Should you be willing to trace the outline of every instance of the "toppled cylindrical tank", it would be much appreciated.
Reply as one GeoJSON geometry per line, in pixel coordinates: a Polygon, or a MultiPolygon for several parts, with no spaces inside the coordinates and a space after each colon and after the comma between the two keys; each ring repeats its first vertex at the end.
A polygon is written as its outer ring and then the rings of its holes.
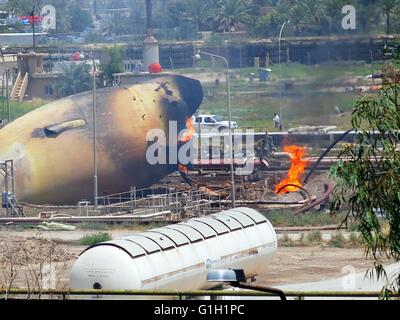
{"type": "Polygon", "coordinates": [[[208,289],[213,287],[216,283],[207,282],[207,272],[212,269],[225,269],[229,268],[244,269],[247,276],[253,276],[265,272],[268,263],[277,250],[277,237],[274,229],[270,222],[260,213],[251,208],[238,208],[199,218],[195,218],[184,222],[155,229],[120,239],[97,244],[86,249],[78,258],[74,264],[70,276],[70,289],[136,290],[185,290],[208,289]]]}
{"type": "MultiPolygon", "coordinates": [[[[14,160],[15,192],[17,200],[37,204],[75,204],[82,199],[93,200],[93,107],[92,92],[85,92],[52,102],[17,119],[0,130],[0,160],[14,160]]],[[[132,186],[143,188],[149,187],[170,173],[177,170],[177,164],[150,164],[145,157],[150,142],[145,139],[151,129],[161,129],[168,138],[170,121],[176,121],[178,132],[186,128],[186,120],[196,112],[203,99],[203,91],[199,81],[186,77],[174,75],[162,77],[147,83],[121,87],[98,89],[97,94],[97,158],[99,195],[110,194],[127,191],[132,186]]],[[[0,190],[2,185],[0,174],[0,190]]]]}

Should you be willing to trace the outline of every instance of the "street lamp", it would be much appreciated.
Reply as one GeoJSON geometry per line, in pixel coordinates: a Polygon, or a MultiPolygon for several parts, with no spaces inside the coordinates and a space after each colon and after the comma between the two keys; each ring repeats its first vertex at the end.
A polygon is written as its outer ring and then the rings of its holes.
{"type": "Polygon", "coordinates": [[[227,86],[227,94],[228,110],[229,132],[229,143],[230,161],[231,181],[232,204],[232,208],[236,208],[236,203],[235,184],[234,175],[233,152],[233,142],[232,125],[231,102],[230,86],[229,65],[228,61],[225,57],[198,50],[195,55],[195,59],[199,60],[201,59],[201,55],[205,55],[223,60],[226,65],[227,73],[226,72],[227,86]]]}
{"type": "Polygon", "coordinates": [[[212,270],[208,272],[207,277],[207,282],[229,283],[233,287],[244,289],[254,290],[264,292],[275,294],[279,296],[282,301],[286,300],[286,295],[282,290],[274,288],[268,287],[259,286],[248,284],[246,283],[246,279],[245,275],[244,270],[240,269],[225,269],[223,270],[212,270]]]}
{"type": "Polygon", "coordinates": [[[31,14],[32,28],[33,45],[33,52],[36,52],[36,47],[35,30],[35,24],[37,17],[35,15],[36,11],[36,7],[34,4],[32,10],[31,14]]]}
{"type": "Polygon", "coordinates": [[[282,33],[284,28],[287,23],[290,23],[290,20],[287,19],[282,25],[281,29],[280,30],[278,45],[278,51],[280,71],[279,76],[279,99],[280,117],[280,128],[282,128],[282,119],[283,115],[282,110],[282,91],[281,76],[282,72],[281,59],[281,41],[282,33]]]}
{"type": "Polygon", "coordinates": [[[98,191],[97,168],[97,124],[96,107],[97,103],[96,98],[96,67],[94,58],[92,52],[92,56],[93,78],[93,91],[92,89],[93,95],[93,149],[93,174],[94,192],[93,196],[94,204],[94,208],[97,209],[98,207],[98,191]]]}

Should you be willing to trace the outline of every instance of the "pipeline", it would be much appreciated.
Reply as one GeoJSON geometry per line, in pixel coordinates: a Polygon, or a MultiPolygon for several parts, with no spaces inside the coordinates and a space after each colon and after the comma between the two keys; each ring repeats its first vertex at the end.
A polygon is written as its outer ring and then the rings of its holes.
{"type": "Polygon", "coordinates": [[[302,195],[304,199],[309,201],[310,202],[312,201],[312,197],[308,190],[307,191],[304,187],[294,184],[287,184],[283,186],[276,192],[278,194],[287,187],[294,187],[298,188],[306,193],[308,197],[308,199],[304,197],[303,193],[302,195]]]}
{"type": "Polygon", "coordinates": [[[314,208],[324,202],[329,198],[333,191],[333,185],[331,184],[325,184],[326,191],[321,198],[317,199],[306,206],[296,211],[295,214],[299,214],[304,213],[309,210],[314,208]]]}
{"type": "Polygon", "coordinates": [[[304,184],[306,184],[313,173],[319,165],[323,158],[343,139],[351,132],[355,130],[356,129],[352,128],[346,131],[331,144],[321,155],[308,173],[304,181],[304,184]]]}

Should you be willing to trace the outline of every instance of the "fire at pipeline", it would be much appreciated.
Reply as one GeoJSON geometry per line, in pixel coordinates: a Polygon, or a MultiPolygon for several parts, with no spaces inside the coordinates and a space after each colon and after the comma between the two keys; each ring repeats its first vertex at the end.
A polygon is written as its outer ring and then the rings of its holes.
{"type": "Polygon", "coordinates": [[[286,188],[282,188],[288,184],[293,185],[303,186],[301,181],[301,177],[305,170],[308,163],[308,161],[304,159],[306,152],[306,148],[300,146],[293,145],[284,147],[284,152],[291,154],[291,166],[288,173],[287,178],[278,184],[275,188],[275,192],[281,195],[290,192],[294,192],[299,190],[299,188],[292,186],[287,186],[286,188]]]}
{"type": "MultiPolygon", "coordinates": [[[[83,199],[93,199],[93,147],[92,92],[85,92],[50,103],[19,118],[0,130],[0,161],[14,160],[16,197],[22,201],[37,204],[74,204],[83,199]]],[[[178,133],[186,127],[186,123],[201,104],[203,97],[202,87],[199,81],[181,76],[167,76],[148,83],[129,86],[102,89],[97,91],[97,142],[99,195],[121,192],[134,185],[140,188],[148,187],[177,169],[177,164],[149,164],[146,158],[146,151],[149,145],[146,136],[151,129],[161,129],[169,137],[169,121],[176,121],[178,133]]],[[[0,179],[0,186],[4,183],[0,179]]]]}

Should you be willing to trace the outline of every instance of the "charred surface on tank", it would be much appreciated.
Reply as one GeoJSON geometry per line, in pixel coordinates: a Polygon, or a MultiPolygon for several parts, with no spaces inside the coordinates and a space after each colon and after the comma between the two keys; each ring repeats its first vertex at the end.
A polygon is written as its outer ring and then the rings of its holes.
{"type": "MultiPolygon", "coordinates": [[[[22,201],[41,204],[74,204],[81,199],[91,199],[93,186],[93,146],[92,92],[86,92],[58,100],[35,110],[19,118],[0,130],[0,160],[13,159],[15,164],[16,180],[16,195],[22,201]]],[[[147,141],[146,136],[151,129],[160,129],[169,134],[169,121],[177,121],[178,131],[185,129],[185,122],[199,107],[203,98],[203,92],[199,81],[180,76],[168,76],[149,83],[132,86],[100,89],[97,93],[97,130],[99,195],[127,191],[130,186],[145,187],[153,184],[176,169],[176,165],[149,165],[146,160],[147,141]]]]}

